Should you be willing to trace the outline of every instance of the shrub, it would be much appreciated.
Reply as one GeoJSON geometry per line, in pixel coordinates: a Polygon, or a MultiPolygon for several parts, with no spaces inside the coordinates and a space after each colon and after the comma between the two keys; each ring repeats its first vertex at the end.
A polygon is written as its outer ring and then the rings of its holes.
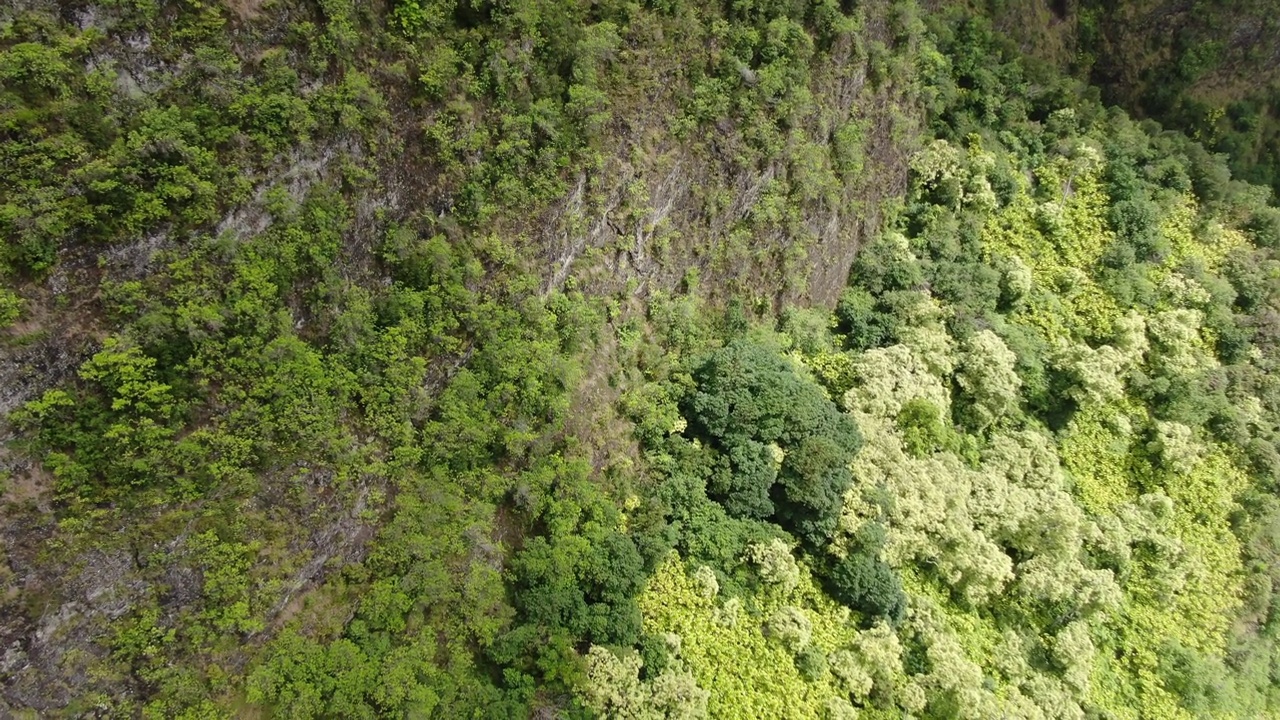
{"type": "Polygon", "coordinates": [[[865,554],[852,553],[835,565],[827,579],[831,594],[842,603],[871,617],[884,617],[895,623],[901,621],[906,611],[906,599],[899,578],[888,565],[876,558],[865,554]]]}

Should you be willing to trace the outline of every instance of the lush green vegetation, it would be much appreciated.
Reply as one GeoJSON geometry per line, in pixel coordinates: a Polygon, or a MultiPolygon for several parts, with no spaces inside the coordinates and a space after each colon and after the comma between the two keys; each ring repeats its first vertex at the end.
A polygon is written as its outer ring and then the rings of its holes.
{"type": "Polygon", "coordinates": [[[1158,43],[1128,42],[1143,21],[1139,17],[1168,12],[1168,7],[1153,3],[1121,13],[1103,3],[1085,3],[1079,21],[1083,51],[1082,63],[1112,99],[1188,133],[1212,151],[1227,154],[1229,164],[1236,175],[1280,192],[1280,156],[1276,149],[1280,131],[1280,81],[1267,57],[1274,56],[1277,21],[1272,6],[1258,1],[1227,4],[1200,4],[1176,15],[1158,43]],[[1149,45],[1145,53],[1132,46],[1149,45]]]}
{"type": "Polygon", "coordinates": [[[1086,0],[1074,3],[1012,3],[1001,0],[974,2],[1019,40],[1024,50],[1096,85],[1107,103],[1119,104],[1138,117],[1151,118],[1191,136],[1213,152],[1226,154],[1227,164],[1236,176],[1280,192],[1280,154],[1276,151],[1280,130],[1280,75],[1275,71],[1280,25],[1272,4],[1264,0],[1182,3],[1171,0],[1131,0],[1121,3],[1086,0]]]}
{"type": "Polygon", "coordinates": [[[266,4],[108,2],[56,12],[0,10],[1,208],[0,369],[17,384],[0,463],[4,521],[0,712],[111,717],[1095,718],[1153,720],[1280,716],[1279,589],[1280,355],[1280,218],[1265,189],[1233,179],[1224,161],[1193,140],[1102,106],[1082,84],[1025,59],[980,16],[924,12],[913,2],[399,3],[281,2],[266,4]],[[805,307],[810,275],[841,252],[857,222],[870,227],[837,302],[805,307]],[[31,364],[63,343],[67,370],[31,364]],[[886,196],[895,168],[908,182],[886,196]]]}

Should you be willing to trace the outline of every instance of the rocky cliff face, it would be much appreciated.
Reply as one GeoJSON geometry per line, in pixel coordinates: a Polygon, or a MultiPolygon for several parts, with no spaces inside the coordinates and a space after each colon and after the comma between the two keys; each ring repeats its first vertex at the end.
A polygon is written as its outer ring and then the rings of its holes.
{"type": "MultiPolygon", "coordinates": [[[[630,26],[614,26],[591,70],[583,47],[557,59],[532,36],[459,10],[451,17],[458,47],[485,37],[482,66],[433,86],[436,41],[402,31],[413,24],[384,5],[291,2],[148,9],[124,3],[21,3],[0,12],[0,46],[10,67],[26,68],[18,53],[63,43],[55,90],[35,89],[18,100],[40,111],[107,112],[102,142],[84,133],[88,163],[73,159],[60,178],[34,178],[6,188],[6,202],[24,202],[31,187],[54,187],[73,204],[97,191],[90,164],[138,161],[113,181],[172,185],[156,217],[115,226],[111,209],[49,240],[47,262],[25,266],[9,251],[4,269],[25,309],[0,342],[0,417],[54,389],[93,386],[81,369],[114,336],[142,345],[174,330],[153,325],[187,301],[170,291],[192,274],[208,276],[208,299],[241,282],[224,273],[257,247],[279,243],[291,213],[323,189],[340,216],[332,256],[313,271],[330,284],[374,297],[392,284],[384,241],[393,228],[411,225],[460,245],[489,234],[502,239],[544,296],[564,289],[617,300],[624,316],[640,307],[628,300],[684,286],[696,275],[701,293],[715,300],[744,295],[765,308],[797,303],[834,307],[860,243],[879,226],[882,203],[901,194],[918,122],[914,86],[906,70],[917,27],[870,2],[853,25],[805,36],[801,24],[764,26],[794,34],[779,46],[733,48],[694,18],[639,12],[630,26]],[[593,98],[561,127],[551,118],[576,91],[535,87],[564,77],[593,98]],[[189,123],[148,136],[136,117],[167,108],[189,123]],[[184,212],[196,187],[210,197],[199,214],[184,212]],[[569,132],[579,136],[558,158],[542,161],[569,132]],[[460,88],[480,75],[503,89],[460,88]],[[497,80],[501,66],[528,79],[497,80]],[[690,107],[703,95],[712,109],[690,107]]],[[[395,491],[373,474],[339,490],[334,459],[308,448],[245,462],[239,484],[174,495],[149,489],[76,499],[33,442],[34,424],[0,419],[0,478],[5,478],[0,555],[0,713],[28,708],[46,714],[130,711],[157,694],[172,696],[174,679],[154,669],[169,662],[208,683],[208,666],[234,678],[314,590],[363,558],[387,511],[369,500],[395,491]],[[237,620],[213,620],[199,649],[169,650],[176,629],[218,614],[217,572],[228,563],[253,581],[237,620]]],[[[298,284],[265,312],[285,317],[288,333],[330,353],[333,315],[308,285],[298,284]]],[[[237,423],[254,424],[216,382],[193,389],[176,439],[237,423]]],[[[474,347],[455,346],[429,359],[422,406],[471,359],[474,347]]],[[[150,367],[171,388],[185,383],[191,360],[160,355],[150,367]]],[[[218,310],[177,331],[197,344],[232,320],[218,310]]],[[[353,448],[365,441],[357,404],[334,415],[353,448]]],[[[326,231],[301,223],[303,256],[326,231]]],[[[229,447],[198,459],[193,475],[223,461],[229,447]]],[[[135,485],[181,484],[171,468],[135,485]]],[[[39,134],[64,130],[56,119],[40,121],[39,134]]],[[[482,271],[470,281],[482,295],[488,281],[482,271]]],[[[373,463],[384,451],[364,445],[373,463]]]]}

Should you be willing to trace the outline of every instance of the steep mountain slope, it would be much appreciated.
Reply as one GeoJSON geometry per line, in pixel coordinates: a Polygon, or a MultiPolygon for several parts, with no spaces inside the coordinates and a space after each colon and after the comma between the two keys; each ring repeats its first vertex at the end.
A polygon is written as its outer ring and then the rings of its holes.
{"type": "Polygon", "coordinates": [[[1077,0],[1066,2],[1024,3],[976,2],[1006,32],[1017,39],[1023,51],[1096,84],[1106,102],[1119,105],[1136,116],[1156,119],[1166,126],[1183,131],[1205,144],[1211,151],[1227,154],[1233,172],[1243,179],[1280,189],[1280,70],[1280,22],[1273,3],[1260,0],[1229,2],[1187,2],[1179,0],[1142,0],[1119,3],[1077,0]]]}
{"type": "MultiPolygon", "coordinates": [[[[797,484],[786,476],[793,458],[811,468],[804,445],[771,428],[805,426],[786,417],[798,404],[749,383],[758,371],[719,359],[742,340],[693,356],[691,380],[675,372],[640,390],[662,416],[678,413],[675,432],[648,435],[649,463],[664,480],[680,560],[660,568],[640,599],[644,628],[678,636],[680,657],[716,717],[1162,718],[1275,717],[1275,415],[1271,376],[1275,214],[1255,188],[1224,182],[1222,162],[1181,136],[1157,132],[1088,101],[1073,83],[1025,75],[1018,58],[979,21],[934,26],[939,55],[924,65],[933,140],[916,154],[906,206],[888,232],[862,250],[833,319],[794,312],[753,341],[785,354],[855,420],[862,442],[847,480],[821,475],[848,489],[834,521],[816,534],[785,509],[797,484]],[[704,396],[731,393],[739,424],[722,422],[704,396]],[[778,464],[773,474],[760,470],[753,442],[778,464]],[[739,376],[747,386],[720,389],[739,376]]],[[[626,702],[597,704],[626,717],[626,702]]],[[[687,356],[687,340],[668,344],[687,356]]]]}
{"type": "MultiPolygon", "coordinates": [[[[1089,88],[1026,56],[981,18],[899,2],[394,2],[112,2],[21,5],[0,11],[2,287],[0,291],[4,595],[0,597],[0,712],[62,717],[1172,718],[1277,716],[1280,397],[1274,376],[1280,297],[1280,213],[1197,142],[1102,107],[1089,88]]],[[[1070,3],[1023,11],[1061,23],[1081,10],[1070,3]]]]}
{"type": "MultiPolygon", "coordinates": [[[[918,31],[879,5],[849,16],[833,4],[717,8],[550,3],[358,4],[342,2],[21,4],[1,11],[5,116],[3,354],[5,516],[4,703],[49,712],[201,712],[241,707],[251,658],[291,620],[311,638],[346,634],[363,596],[417,575],[412,596],[398,594],[356,620],[451,639],[434,661],[466,687],[491,684],[536,647],[491,659],[484,649],[513,622],[521,591],[501,570],[526,536],[549,532],[510,499],[522,472],[580,442],[562,430],[570,388],[601,324],[634,318],[648,295],[686,282],[710,297],[744,296],[764,305],[806,298],[833,304],[861,237],[878,223],[880,201],[905,185],[905,153],[914,134],[908,57],[918,31]],[[427,533],[404,558],[406,529],[427,533]]],[[[516,703],[557,704],[506,680],[516,703]]],[[[529,684],[565,685],[551,666],[531,672],[529,684]]],[[[598,386],[612,366],[588,360],[586,386],[598,386]]],[[[445,702],[489,702],[458,689],[445,702]]],[[[380,707],[423,700],[411,689],[380,707]]]]}

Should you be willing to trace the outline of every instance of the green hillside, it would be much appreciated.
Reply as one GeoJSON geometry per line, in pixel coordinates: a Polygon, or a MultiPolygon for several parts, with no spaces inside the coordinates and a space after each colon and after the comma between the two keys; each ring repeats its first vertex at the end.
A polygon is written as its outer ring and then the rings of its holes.
{"type": "Polygon", "coordinates": [[[1234,175],[1280,192],[1280,52],[1280,19],[1274,3],[1266,0],[1222,0],[1191,2],[1164,0],[1014,2],[987,0],[969,4],[988,16],[1029,55],[1089,81],[1100,89],[1105,103],[1118,105],[1139,117],[1152,118],[1203,143],[1211,151],[1225,154],[1234,175]]]}
{"type": "MultiPolygon", "coordinates": [[[[0,9],[0,581],[0,716],[127,718],[726,718],[1174,720],[1280,717],[1280,270],[1280,223],[1260,157],[1105,106],[1127,87],[1143,115],[1157,112],[1137,80],[1096,88],[1071,75],[1110,72],[1088,50],[1115,40],[1082,32],[1107,11],[1085,6],[946,8],[887,1],[569,2],[283,0],[32,2],[0,9]]],[[[1169,127],[1201,95],[1188,83],[1158,112],[1169,127]]],[[[1187,38],[1219,32],[1189,15],[1187,38]]],[[[1153,59],[1144,84],[1168,66],[1153,59]]]]}

